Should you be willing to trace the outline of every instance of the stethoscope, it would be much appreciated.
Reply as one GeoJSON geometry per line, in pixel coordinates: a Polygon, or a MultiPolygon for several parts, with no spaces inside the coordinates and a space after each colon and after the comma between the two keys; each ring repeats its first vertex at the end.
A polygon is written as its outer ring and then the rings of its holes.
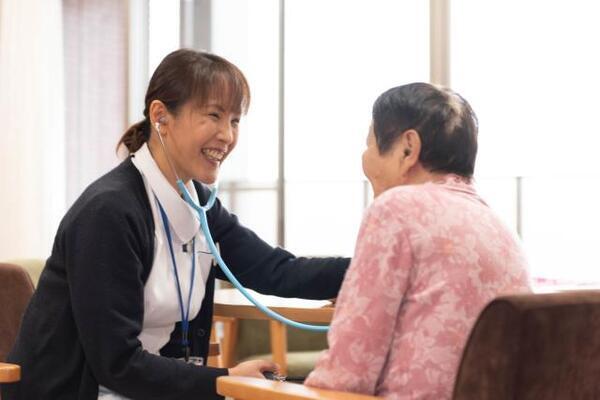
{"type": "Polygon", "coordinates": [[[214,204],[217,196],[218,188],[218,183],[213,184],[207,204],[203,206],[195,203],[182,180],[179,177],[172,163],[160,133],[160,123],[156,122],[155,127],[164,153],[175,177],[177,185],[186,203],[196,211],[200,224],[202,230],[210,250],[217,263],[230,282],[257,308],[266,315],[271,318],[293,327],[305,330],[320,332],[327,332],[330,326],[324,325],[314,325],[297,322],[289,319],[273,311],[262,304],[257,300],[246,290],[232,273],[222,258],[215,244],[209,229],[207,217],[207,213],[214,204]]]}

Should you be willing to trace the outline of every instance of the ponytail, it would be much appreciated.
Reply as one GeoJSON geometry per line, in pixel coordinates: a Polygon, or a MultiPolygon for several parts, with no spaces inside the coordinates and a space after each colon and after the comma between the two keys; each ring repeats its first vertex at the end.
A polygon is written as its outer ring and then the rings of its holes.
{"type": "Polygon", "coordinates": [[[136,152],[137,150],[141,148],[143,144],[147,142],[149,138],[150,129],[148,124],[147,119],[141,121],[134,124],[123,134],[116,147],[116,151],[118,152],[121,145],[125,146],[129,154],[136,152]]]}

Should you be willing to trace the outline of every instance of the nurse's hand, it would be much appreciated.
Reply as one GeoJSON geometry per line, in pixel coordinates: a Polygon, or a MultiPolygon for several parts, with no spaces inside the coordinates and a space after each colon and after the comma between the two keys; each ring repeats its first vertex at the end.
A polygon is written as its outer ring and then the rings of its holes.
{"type": "Polygon", "coordinates": [[[263,372],[268,371],[277,373],[279,369],[278,365],[270,361],[264,360],[254,360],[250,361],[243,362],[232,368],[229,368],[229,376],[244,376],[249,377],[264,378],[263,372]]]}

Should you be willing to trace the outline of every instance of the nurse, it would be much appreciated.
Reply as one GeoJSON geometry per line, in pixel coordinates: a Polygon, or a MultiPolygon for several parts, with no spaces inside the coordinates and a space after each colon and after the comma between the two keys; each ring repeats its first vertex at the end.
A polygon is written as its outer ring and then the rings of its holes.
{"type": "MultiPolygon", "coordinates": [[[[182,198],[175,177],[182,178],[195,203],[206,204],[210,193],[204,185],[215,182],[221,165],[235,147],[239,136],[238,125],[249,106],[250,94],[246,79],[236,66],[216,55],[184,49],[168,54],[153,74],[145,98],[144,120],[132,126],[122,137],[117,146],[130,154],[120,165],[90,185],[65,215],[58,229],[52,251],[24,317],[19,335],[7,361],[22,365],[22,381],[17,385],[3,388],[2,398],[29,400],[61,398],[95,399],[218,399],[215,389],[216,377],[225,375],[262,377],[262,372],[276,370],[276,365],[266,361],[243,362],[230,369],[206,367],[206,362],[211,326],[215,278],[226,279],[222,272],[212,266],[212,258],[195,213],[182,198]]],[[[220,246],[221,256],[244,286],[266,294],[324,300],[336,296],[350,260],[342,258],[299,258],[280,248],[271,247],[229,213],[218,200],[207,214],[212,236],[220,246]]]]}

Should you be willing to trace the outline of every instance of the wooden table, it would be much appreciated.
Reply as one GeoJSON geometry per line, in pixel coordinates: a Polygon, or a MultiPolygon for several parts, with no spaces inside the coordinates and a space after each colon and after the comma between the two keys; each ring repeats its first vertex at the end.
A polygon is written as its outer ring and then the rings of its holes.
{"type": "MultiPolygon", "coordinates": [[[[286,360],[287,346],[287,336],[286,325],[278,321],[272,320],[254,306],[236,289],[219,289],[215,291],[214,304],[214,319],[224,323],[224,335],[221,345],[221,353],[222,367],[233,367],[237,333],[237,320],[242,319],[258,319],[270,321],[271,350],[274,362],[280,365],[282,374],[287,374],[287,364],[286,360]]],[[[300,322],[306,322],[326,325],[330,323],[334,309],[328,300],[310,300],[262,295],[250,290],[248,291],[260,302],[285,317],[300,322]]]]}

